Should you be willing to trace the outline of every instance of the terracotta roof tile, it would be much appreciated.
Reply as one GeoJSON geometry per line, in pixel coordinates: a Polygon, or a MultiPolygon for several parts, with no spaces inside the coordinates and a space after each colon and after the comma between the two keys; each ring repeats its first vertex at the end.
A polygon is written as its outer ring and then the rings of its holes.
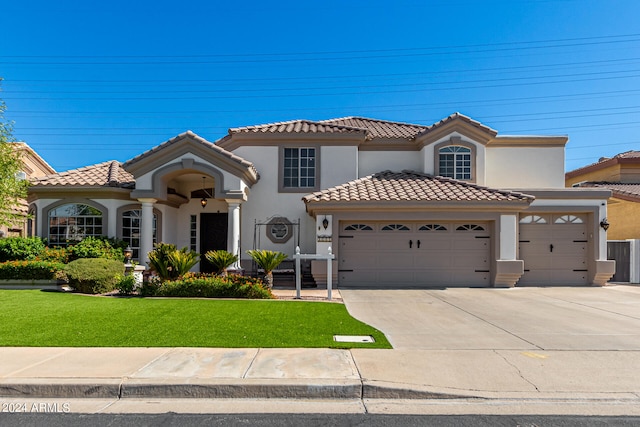
{"type": "Polygon", "coordinates": [[[384,171],[379,173],[365,177],[331,188],[313,193],[303,197],[304,203],[315,202],[383,201],[493,201],[506,202],[531,201],[535,198],[529,195],[510,191],[492,189],[465,182],[443,177],[437,177],[414,171],[406,171],[400,172],[384,171]]]}
{"type": "MultiPolygon", "coordinates": [[[[640,198],[640,183],[624,183],[602,182],[583,182],[575,185],[578,187],[600,188],[612,190],[614,196],[625,196],[633,198],[640,198]]],[[[638,157],[640,157],[640,152],[635,152],[639,154],[638,157]]]]}
{"type": "Polygon", "coordinates": [[[293,120],[291,121],[281,122],[233,128],[228,131],[231,133],[364,133],[363,129],[349,126],[304,120],[293,120]]]}
{"type": "Polygon", "coordinates": [[[132,175],[122,168],[122,164],[116,161],[110,161],[102,163],[62,172],[34,179],[31,182],[33,186],[58,186],[73,187],[80,186],[103,187],[135,188],[135,181],[132,175]]]}
{"type": "Polygon", "coordinates": [[[601,157],[598,161],[582,167],[573,170],[566,173],[566,177],[573,177],[590,171],[595,170],[612,165],[617,163],[621,160],[634,159],[640,159],[640,151],[631,150],[626,152],[620,153],[612,157],[601,157]]]}
{"type": "Polygon", "coordinates": [[[388,121],[358,117],[346,117],[340,118],[320,121],[320,123],[332,124],[336,125],[345,126],[362,129],[367,131],[367,139],[370,140],[376,138],[393,138],[412,139],[418,134],[428,129],[428,126],[388,121]]]}

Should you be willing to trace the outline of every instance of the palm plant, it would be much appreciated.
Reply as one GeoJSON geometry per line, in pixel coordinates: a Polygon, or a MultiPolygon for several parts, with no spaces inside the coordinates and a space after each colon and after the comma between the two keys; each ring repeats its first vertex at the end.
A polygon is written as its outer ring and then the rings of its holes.
{"type": "Polygon", "coordinates": [[[213,250],[205,253],[204,255],[205,257],[213,267],[215,274],[224,275],[226,274],[226,269],[233,264],[238,261],[238,256],[224,250],[213,250]]]}
{"type": "Polygon", "coordinates": [[[273,285],[273,270],[277,268],[287,257],[287,255],[281,252],[268,250],[248,250],[247,252],[258,265],[258,266],[264,270],[265,276],[265,283],[270,290],[273,285]]]}
{"type": "Polygon", "coordinates": [[[163,281],[176,279],[187,273],[199,260],[199,255],[195,252],[186,248],[178,250],[176,246],[172,244],[158,243],[153,251],[149,252],[149,266],[163,281]]]}

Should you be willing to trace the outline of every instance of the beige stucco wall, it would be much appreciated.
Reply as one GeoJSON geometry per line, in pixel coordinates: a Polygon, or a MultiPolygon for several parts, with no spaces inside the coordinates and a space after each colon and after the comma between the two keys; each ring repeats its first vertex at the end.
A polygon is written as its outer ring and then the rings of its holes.
{"type": "Polygon", "coordinates": [[[640,203],[619,199],[614,197],[608,200],[608,221],[610,225],[607,238],[610,240],[640,239],[640,203]]]}
{"type": "Polygon", "coordinates": [[[320,188],[323,189],[332,187],[343,184],[358,177],[358,168],[362,163],[362,159],[359,154],[356,146],[326,146],[321,148],[320,153],[320,188]]]}
{"type": "Polygon", "coordinates": [[[564,147],[488,147],[486,151],[486,178],[485,185],[494,188],[561,188],[565,187],[564,172],[564,147]]]}
{"type": "Polygon", "coordinates": [[[361,151],[358,155],[358,176],[362,177],[386,170],[397,172],[404,170],[424,171],[423,162],[422,158],[414,151],[361,151]]]}

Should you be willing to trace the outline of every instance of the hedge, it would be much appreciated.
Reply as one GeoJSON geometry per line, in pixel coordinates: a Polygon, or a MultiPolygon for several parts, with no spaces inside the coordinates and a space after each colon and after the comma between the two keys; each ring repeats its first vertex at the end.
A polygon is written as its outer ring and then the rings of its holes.
{"type": "Polygon", "coordinates": [[[58,273],[65,268],[64,264],[55,262],[43,261],[7,261],[9,262],[0,263],[0,279],[36,280],[51,280],[56,279],[58,273]]]}
{"type": "Polygon", "coordinates": [[[64,272],[67,277],[69,285],[79,292],[84,293],[95,294],[106,293],[114,290],[124,272],[124,266],[121,261],[97,258],[95,259],[79,259],[71,262],[65,266],[64,272]]]}
{"type": "Polygon", "coordinates": [[[170,281],[166,281],[157,286],[151,285],[145,285],[144,294],[148,296],[183,297],[224,298],[272,299],[274,297],[270,290],[264,286],[260,280],[244,276],[234,275],[230,275],[225,277],[217,276],[193,275],[187,275],[181,279],[170,281]]]}
{"type": "Polygon", "coordinates": [[[16,260],[34,260],[45,248],[44,242],[38,237],[8,237],[0,239],[0,262],[16,260]]]}

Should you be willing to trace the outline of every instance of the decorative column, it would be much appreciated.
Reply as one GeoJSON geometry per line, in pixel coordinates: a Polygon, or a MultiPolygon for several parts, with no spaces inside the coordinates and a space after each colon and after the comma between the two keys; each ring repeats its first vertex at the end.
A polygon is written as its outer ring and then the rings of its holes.
{"type": "Polygon", "coordinates": [[[148,253],[153,250],[153,208],[157,200],[152,198],[141,198],[137,200],[141,203],[142,209],[141,207],[140,248],[140,264],[146,267],[149,260],[148,253]]]}
{"type": "Polygon", "coordinates": [[[240,262],[241,255],[240,252],[240,205],[241,203],[236,200],[227,200],[228,206],[228,226],[227,247],[227,251],[238,256],[238,261],[229,267],[232,270],[236,269],[237,270],[241,269],[240,262]]]}
{"type": "Polygon", "coordinates": [[[496,262],[496,270],[494,282],[494,287],[514,287],[524,272],[524,261],[516,259],[518,238],[517,221],[517,214],[508,214],[506,215],[501,215],[497,224],[496,231],[499,243],[499,253],[496,262]]]}

